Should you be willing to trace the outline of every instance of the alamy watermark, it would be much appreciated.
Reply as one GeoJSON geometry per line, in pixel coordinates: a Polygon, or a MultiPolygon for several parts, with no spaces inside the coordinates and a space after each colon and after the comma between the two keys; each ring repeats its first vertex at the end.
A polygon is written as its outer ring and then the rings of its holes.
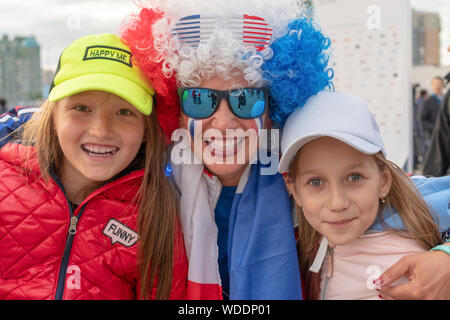
{"type": "Polygon", "coordinates": [[[366,23],[368,30],[380,30],[381,28],[381,10],[380,6],[376,5],[370,5],[366,10],[366,12],[368,16],[366,23]]]}
{"type": "Polygon", "coordinates": [[[80,30],[81,28],[81,17],[82,13],[80,8],[73,6],[71,9],[71,14],[67,17],[66,24],[67,29],[72,31],[75,30],[80,30]]]}
{"type": "Polygon", "coordinates": [[[217,129],[208,129],[203,132],[200,124],[195,129],[193,134],[186,129],[181,128],[174,131],[171,138],[174,143],[171,153],[171,161],[175,164],[194,164],[215,165],[253,164],[257,161],[264,165],[261,169],[261,175],[272,175],[277,173],[279,161],[279,146],[280,134],[279,129],[260,129],[258,133],[253,129],[244,130],[242,129],[226,129],[225,133],[217,129]]]}

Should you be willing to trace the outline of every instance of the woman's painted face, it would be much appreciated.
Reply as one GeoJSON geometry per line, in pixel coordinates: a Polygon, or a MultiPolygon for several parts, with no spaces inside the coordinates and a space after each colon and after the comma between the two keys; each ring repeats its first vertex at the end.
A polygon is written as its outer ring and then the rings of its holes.
{"type": "Polygon", "coordinates": [[[54,127],[63,153],[62,180],[66,180],[72,185],[77,184],[81,188],[91,184],[107,181],[122,171],[130,164],[137,154],[142,143],[145,129],[144,115],[127,101],[115,95],[101,91],[86,91],[61,100],[57,104],[54,115],[54,127]]]}
{"type": "Polygon", "coordinates": [[[378,213],[380,198],[385,198],[389,191],[391,183],[391,176],[388,169],[380,170],[373,155],[364,154],[338,140],[326,136],[312,141],[303,146],[296,160],[297,170],[296,176],[287,179],[287,186],[292,193],[297,204],[301,207],[305,217],[312,227],[328,239],[332,245],[345,245],[360,237],[373,223],[378,213]]]}
{"type": "MultiPolygon", "coordinates": [[[[210,172],[217,176],[224,186],[230,186],[237,185],[241,176],[251,159],[256,155],[258,147],[258,136],[265,123],[266,117],[266,113],[260,117],[251,119],[242,119],[235,116],[230,109],[227,100],[223,99],[219,102],[218,109],[209,118],[203,119],[194,119],[182,114],[181,117],[181,125],[190,132],[191,140],[191,147],[196,155],[210,172]]],[[[199,87],[223,90],[235,89],[239,88],[248,87],[248,83],[242,78],[234,78],[231,80],[224,80],[216,76],[207,80],[203,80],[199,87]]]]}

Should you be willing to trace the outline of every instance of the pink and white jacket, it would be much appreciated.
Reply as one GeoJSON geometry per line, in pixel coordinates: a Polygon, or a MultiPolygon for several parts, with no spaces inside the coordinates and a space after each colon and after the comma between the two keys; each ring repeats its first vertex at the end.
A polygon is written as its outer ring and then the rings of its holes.
{"type": "MultiPolygon", "coordinates": [[[[404,256],[425,251],[414,239],[405,238],[391,231],[364,234],[350,244],[328,248],[322,268],[321,280],[321,289],[320,300],[380,300],[376,290],[377,286],[372,282],[376,279],[386,270],[397,262],[404,256]]],[[[394,283],[394,285],[398,285],[406,283],[409,280],[405,276],[394,283]]]]}

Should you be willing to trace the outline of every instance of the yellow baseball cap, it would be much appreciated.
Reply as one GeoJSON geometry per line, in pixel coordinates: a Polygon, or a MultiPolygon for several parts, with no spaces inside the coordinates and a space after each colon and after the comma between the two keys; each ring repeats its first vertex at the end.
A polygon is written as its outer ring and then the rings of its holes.
{"type": "Polygon", "coordinates": [[[73,42],[62,52],[49,94],[48,101],[56,101],[81,92],[92,90],[98,90],[112,93],[126,100],[134,106],[145,115],[149,115],[152,111],[153,103],[154,89],[138,67],[132,63],[132,55],[129,48],[121,41],[120,37],[113,34],[87,35],[73,42]]]}

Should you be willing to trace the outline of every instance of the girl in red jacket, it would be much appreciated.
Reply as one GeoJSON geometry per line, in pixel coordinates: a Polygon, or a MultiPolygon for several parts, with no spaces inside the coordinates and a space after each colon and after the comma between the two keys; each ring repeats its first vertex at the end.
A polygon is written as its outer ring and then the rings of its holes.
{"type": "Polygon", "coordinates": [[[109,34],[84,36],[70,45],[62,52],[48,100],[24,127],[20,142],[7,143],[0,151],[0,299],[132,299],[136,298],[177,299],[184,298],[187,272],[187,262],[177,217],[177,202],[169,181],[165,175],[164,136],[152,111],[154,90],[134,64],[129,50],[116,35],[109,34]]]}

